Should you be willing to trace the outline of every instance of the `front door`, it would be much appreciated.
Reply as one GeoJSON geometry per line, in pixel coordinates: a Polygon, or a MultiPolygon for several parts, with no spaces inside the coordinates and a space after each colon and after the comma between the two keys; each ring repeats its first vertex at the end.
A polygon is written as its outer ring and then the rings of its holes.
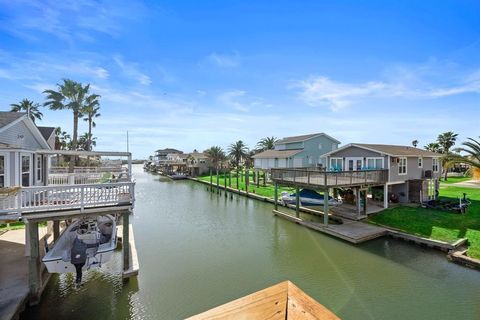
{"type": "Polygon", "coordinates": [[[359,171],[362,169],[363,165],[363,158],[359,157],[347,157],[346,160],[345,164],[346,166],[345,170],[348,171],[359,171]]]}

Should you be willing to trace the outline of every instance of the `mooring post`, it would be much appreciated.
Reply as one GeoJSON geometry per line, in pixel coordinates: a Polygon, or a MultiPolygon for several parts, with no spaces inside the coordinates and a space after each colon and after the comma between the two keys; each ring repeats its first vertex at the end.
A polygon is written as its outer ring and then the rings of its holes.
{"type": "Polygon", "coordinates": [[[217,194],[221,193],[220,192],[219,185],[219,172],[217,167],[216,172],[216,180],[217,194]]]}
{"type": "Polygon", "coordinates": [[[278,185],[276,181],[274,184],[274,209],[277,210],[278,210],[278,185]]]}
{"type": "Polygon", "coordinates": [[[246,169],[245,180],[245,187],[247,195],[248,195],[249,191],[248,192],[249,184],[249,169],[246,168],[245,171],[246,169]]]}
{"type": "Polygon", "coordinates": [[[30,244],[28,271],[29,273],[29,277],[30,305],[35,305],[39,303],[40,299],[41,278],[40,267],[39,245],[39,241],[38,222],[34,221],[27,221],[26,225],[28,230],[29,239],[28,240],[30,244]]]}
{"type": "Polygon", "coordinates": [[[210,173],[210,191],[214,190],[213,189],[213,180],[212,171],[211,167],[209,171],[210,173]]]}
{"type": "Polygon", "coordinates": [[[224,181],[225,197],[229,196],[227,194],[227,174],[225,169],[224,171],[224,176],[223,174],[224,181]]]}
{"type": "Polygon", "coordinates": [[[130,267],[130,253],[129,232],[129,211],[125,211],[123,214],[123,236],[122,240],[123,262],[123,270],[125,271],[129,269],[130,267]]]}
{"type": "Polygon", "coordinates": [[[329,188],[325,188],[324,195],[324,225],[327,226],[328,226],[329,219],[328,215],[329,205],[328,200],[329,202],[329,188]]]}
{"type": "Polygon", "coordinates": [[[296,217],[298,218],[300,217],[299,210],[300,202],[299,187],[296,187],[296,191],[295,204],[296,217]]]}
{"type": "Polygon", "coordinates": [[[364,215],[367,215],[367,190],[364,190],[363,201],[363,211],[364,215]]]}
{"type": "Polygon", "coordinates": [[[60,231],[60,221],[58,220],[54,220],[53,223],[53,239],[55,243],[59,237],[60,231]]]}
{"type": "Polygon", "coordinates": [[[361,212],[361,200],[360,189],[358,188],[355,189],[356,195],[355,193],[356,201],[356,209],[357,217],[359,217],[361,212]]]}
{"type": "Polygon", "coordinates": [[[260,177],[260,171],[257,171],[257,175],[256,182],[257,187],[259,187],[261,175],[260,177]]]}

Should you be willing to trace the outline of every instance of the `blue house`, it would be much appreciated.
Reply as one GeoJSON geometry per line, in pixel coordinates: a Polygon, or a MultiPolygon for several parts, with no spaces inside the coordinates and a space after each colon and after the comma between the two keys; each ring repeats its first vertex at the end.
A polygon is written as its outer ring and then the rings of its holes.
{"type": "Polygon", "coordinates": [[[266,170],[273,168],[298,168],[326,166],[324,154],[337,149],[341,142],[324,133],[315,133],[306,135],[286,137],[275,142],[274,149],[264,151],[253,156],[254,160],[254,168],[266,170]]]}

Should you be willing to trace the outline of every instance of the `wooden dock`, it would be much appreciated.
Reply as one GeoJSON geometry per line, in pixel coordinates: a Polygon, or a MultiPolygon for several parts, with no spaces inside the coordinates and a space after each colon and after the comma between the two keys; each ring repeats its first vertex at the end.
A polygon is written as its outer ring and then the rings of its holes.
{"type": "Polygon", "coordinates": [[[326,225],[304,220],[277,210],[273,210],[274,215],[296,223],[314,230],[342,239],[351,243],[356,244],[364,242],[383,236],[387,234],[387,229],[352,220],[344,219],[342,224],[332,224],[326,225]]]}
{"type": "MultiPolygon", "coordinates": [[[[130,251],[129,258],[129,268],[125,270],[123,270],[122,275],[123,278],[127,278],[135,276],[137,276],[139,272],[139,263],[134,236],[133,227],[131,223],[129,226],[129,253],[130,251]]],[[[118,226],[117,229],[117,234],[123,234],[123,226],[118,226]]],[[[123,241],[122,237],[119,237],[119,241],[123,241]]]]}

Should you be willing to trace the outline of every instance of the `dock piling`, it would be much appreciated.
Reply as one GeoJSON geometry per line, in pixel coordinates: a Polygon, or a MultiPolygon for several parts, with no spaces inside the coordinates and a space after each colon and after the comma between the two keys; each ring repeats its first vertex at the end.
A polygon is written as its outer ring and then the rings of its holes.
{"type": "Polygon", "coordinates": [[[26,225],[29,238],[30,245],[29,258],[29,263],[28,267],[29,277],[30,305],[35,305],[39,303],[40,299],[40,293],[42,285],[41,283],[40,264],[39,246],[39,242],[38,221],[27,221],[26,225]]]}
{"type": "Polygon", "coordinates": [[[326,188],[324,192],[324,225],[327,226],[328,226],[329,219],[328,215],[329,205],[328,200],[329,202],[329,188],[326,188]]]}
{"type": "Polygon", "coordinates": [[[295,204],[295,209],[296,217],[299,218],[300,216],[299,208],[300,206],[300,202],[299,187],[296,187],[296,191],[295,204]]]}
{"type": "Polygon", "coordinates": [[[278,185],[276,181],[274,184],[274,206],[275,210],[278,210],[278,185]]]}
{"type": "Polygon", "coordinates": [[[129,269],[130,267],[130,250],[129,229],[129,212],[127,211],[123,213],[123,236],[122,240],[123,262],[123,270],[125,271],[129,269]]]}

